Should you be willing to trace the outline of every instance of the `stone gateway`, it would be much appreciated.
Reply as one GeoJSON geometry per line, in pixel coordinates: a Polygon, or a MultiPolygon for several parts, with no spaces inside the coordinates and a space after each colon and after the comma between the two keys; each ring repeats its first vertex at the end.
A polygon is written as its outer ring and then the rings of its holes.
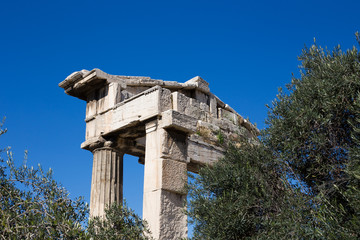
{"type": "Polygon", "coordinates": [[[186,191],[184,187],[187,181],[187,171],[197,172],[200,167],[207,164],[211,164],[223,156],[222,142],[224,138],[235,140],[242,138],[252,138],[259,132],[254,126],[216,96],[210,92],[209,84],[200,77],[195,77],[183,83],[171,81],[155,80],[148,77],[118,76],[108,74],[98,69],[94,69],[90,71],[84,70],[73,73],[58,85],[68,94],[87,102],[86,109],[86,136],[81,148],[91,151],[93,155],[93,164],[91,188],[90,216],[103,216],[105,206],[114,202],[122,203],[123,177],[123,159],[124,153],[139,157],[139,163],[144,164],[143,217],[148,223],[154,239],[178,239],[187,237],[187,218],[184,211],[186,200],[186,191]]]}

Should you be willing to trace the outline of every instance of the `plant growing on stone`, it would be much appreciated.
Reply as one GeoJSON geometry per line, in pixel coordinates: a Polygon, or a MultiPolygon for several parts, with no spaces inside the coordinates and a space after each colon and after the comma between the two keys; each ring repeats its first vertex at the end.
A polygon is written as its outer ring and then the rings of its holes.
{"type": "Polygon", "coordinates": [[[220,129],[217,134],[218,143],[220,144],[224,144],[224,140],[225,141],[223,133],[222,133],[220,129]]]}

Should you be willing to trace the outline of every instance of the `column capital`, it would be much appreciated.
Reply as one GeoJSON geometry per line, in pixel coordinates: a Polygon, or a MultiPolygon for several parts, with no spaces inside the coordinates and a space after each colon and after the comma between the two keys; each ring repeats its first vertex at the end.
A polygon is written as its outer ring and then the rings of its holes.
{"type": "Polygon", "coordinates": [[[97,141],[89,145],[89,150],[93,153],[100,150],[111,150],[116,152],[120,154],[122,154],[122,152],[117,148],[117,144],[116,141],[112,140],[106,140],[102,138],[100,141],[97,141]]]}

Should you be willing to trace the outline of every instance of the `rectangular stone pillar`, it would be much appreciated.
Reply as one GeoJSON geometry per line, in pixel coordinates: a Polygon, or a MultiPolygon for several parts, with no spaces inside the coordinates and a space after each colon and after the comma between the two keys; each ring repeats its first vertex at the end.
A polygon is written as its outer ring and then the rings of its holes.
{"type": "Polygon", "coordinates": [[[187,237],[187,217],[184,213],[185,204],[186,199],[185,184],[187,180],[187,162],[181,161],[174,155],[175,159],[171,159],[171,155],[168,150],[173,147],[174,142],[169,134],[165,129],[161,128],[161,120],[156,120],[146,124],[146,140],[145,159],[144,182],[143,213],[143,217],[148,223],[152,236],[156,239],[179,239],[187,237]]]}

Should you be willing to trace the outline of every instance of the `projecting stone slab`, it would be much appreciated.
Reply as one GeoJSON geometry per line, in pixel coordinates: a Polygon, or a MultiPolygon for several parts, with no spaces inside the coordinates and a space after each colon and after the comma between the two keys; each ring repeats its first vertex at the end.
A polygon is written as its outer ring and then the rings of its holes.
{"type": "Polygon", "coordinates": [[[188,115],[183,114],[179,112],[173,110],[169,110],[162,113],[162,127],[166,129],[170,129],[177,130],[188,133],[192,133],[196,132],[196,125],[197,121],[196,118],[194,118],[188,115]]]}

